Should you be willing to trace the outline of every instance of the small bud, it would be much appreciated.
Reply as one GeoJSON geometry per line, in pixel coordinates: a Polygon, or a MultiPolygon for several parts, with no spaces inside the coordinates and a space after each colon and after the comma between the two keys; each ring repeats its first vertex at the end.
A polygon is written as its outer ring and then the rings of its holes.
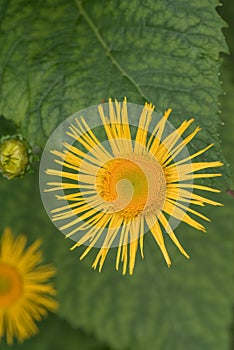
{"type": "Polygon", "coordinates": [[[29,160],[26,143],[16,138],[8,138],[1,142],[0,147],[0,170],[5,177],[9,179],[15,178],[25,173],[29,160]]]}

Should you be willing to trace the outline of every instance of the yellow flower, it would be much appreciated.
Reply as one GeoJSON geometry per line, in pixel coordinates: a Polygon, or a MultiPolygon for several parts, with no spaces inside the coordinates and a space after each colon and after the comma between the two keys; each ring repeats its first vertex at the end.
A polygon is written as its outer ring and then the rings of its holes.
{"type": "Polygon", "coordinates": [[[38,249],[41,243],[38,239],[29,247],[25,248],[27,241],[26,237],[21,235],[14,239],[10,229],[6,228],[1,238],[0,253],[0,339],[5,335],[8,344],[12,344],[14,336],[21,342],[35,334],[38,330],[35,321],[39,321],[43,316],[47,314],[47,310],[54,311],[57,309],[57,302],[52,298],[56,293],[52,285],[46,283],[55,273],[54,267],[47,265],[38,266],[42,260],[42,253],[38,249]]]}
{"type": "Polygon", "coordinates": [[[199,230],[205,231],[204,227],[190,216],[186,211],[208,221],[210,220],[198,212],[188,207],[190,203],[200,206],[205,204],[218,205],[222,204],[192,193],[193,189],[215,192],[220,191],[207,187],[192,183],[193,179],[213,177],[222,175],[214,173],[197,173],[197,171],[221,166],[221,162],[192,162],[190,161],[209,149],[211,145],[191,155],[183,153],[186,146],[201,129],[197,128],[182,141],[181,137],[191,124],[193,119],[183,122],[179,128],[169,132],[165,138],[164,133],[171,112],[169,108],[149,133],[149,124],[154,121],[153,114],[154,106],[146,103],[142,111],[136,131],[135,137],[131,137],[134,131],[129,124],[128,107],[126,98],[122,105],[116,101],[114,105],[109,99],[109,119],[105,114],[102,106],[99,106],[99,113],[107,137],[108,147],[104,146],[95,135],[83,117],[76,119],[76,125],[70,125],[68,135],[75,140],[75,145],[63,143],[64,148],[63,152],[56,150],[51,151],[58,159],[54,161],[61,166],[61,170],[47,169],[46,174],[62,178],[60,182],[50,182],[46,191],[64,191],[62,196],[57,194],[57,199],[67,201],[67,205],[54,208],[51,212],[54,220],[67,220],[60,230],[71,230],[65,237],[73,237],[80,235],[72,249],[83,244],[89,245],[82,255],[81,260],[95,246],[101,247],[93,264],[94,269],[99,264],[100,272],[109,250],[113,245],[117,246],[116,268],[117,270],[121,259],[123,263],[123,274],[126,274],[127,264],[129,260],[129,274],[133,273],[138,245],[143,259],[143,235],[149,229],[160,248],[168,266],[172,264],[166,248],[162,231],[162,227],[182,253],[189,258],[174,233],[170,221],[171,217],[184,222],[199,230]],[[178,154],[182,155],[178,161],[178,154]]]}

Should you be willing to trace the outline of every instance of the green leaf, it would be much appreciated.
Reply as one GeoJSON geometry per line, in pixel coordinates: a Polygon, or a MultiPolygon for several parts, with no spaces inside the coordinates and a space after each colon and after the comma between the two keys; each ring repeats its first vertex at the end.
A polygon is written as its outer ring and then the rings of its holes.
{"type": "Polygon", "coordinates": [[[0,139],[3,136],[9,136],[16,133],[17,132],[17,128],[16,127],[12,121],[8,120],[2,116],[0,116],[0,139]]]}
{"type": "Polygon", "coordinates": [[[98,343],[96,339],[91,335],[86,334],[80,330],[76,330],[71,327],[66,321],[59,319],[54,315],[50,314],[48,318],[41,322],[39,326],[39,334],[27,340],[22,344],[14,343],[14,346],[9,346],[4,342],[0,349],[5,350],[53,350],[51,349],[62,350],[68,349],[71,350],[108,350],[109,348],[103,345],[98,343]]]}
{"type": "Polygon", "coordinates": [[[53,262],[57,268],[57,274],[55,281],[60,305],[59,316],[69,321],[72,325],[96,336],[100,341],[108,344],[114,349],[126,349],[143,350],[147,349],[178,350],[189,346],[189,350],[214,350],[227,349],[229,341],[229,325],[231,320],[232,284],[233,267],[231,262],[233,249],[233,200],[225,194],[217,197],[226,204],[224,208],[208,208],[202,212],[212,219],[213,223],[207,224],[208,235],[182,224],[177,228],[176,232],[182,244],[191,256],[190,261],[183,257],[169,240],[165,237],[173,265],[168,270],[158,247],[149,233],[145,236],[145,257],[143,261],[138,254],[134,276],[122,276],[120,272],[115,272],[115,248],[109,254],[102,273],[91,270],[91,264],[98,250],[94,249],[81,263],[78,259],[85,247],[69,252],[72,242],[64,239],[63,235],[57,231],[49,220],[43,208],[38,191],[37,175],[28,175],[20,180],[8,181],[4,179],[0,180],[0,196],[5,199],[0,208],[1,216],[0,233],[6,225],[11,226],[15,234],[22,232],[28,235],[30,241],[42,237],[46,262],[53,262]]]}
{"type": "MultiPolygon", "coordinates": [[[[218,97],[222,92],[218,77],[220,62],[219,53],[227,49],[221,29],[225,24],[214,9],[219,4],[218,0],[177,1],[153,0],[141,1],[89,0],[85,1],[41,0],[36,1],[20,0],[2,0],[0,6],[1,39],[0,74],[1,79],[0,96],[0,111],[6,118],[14,121],[20,125],[22,133],[31,145],[36,144],[42,146],[56,126],[68,116],[85,107],[105,101],[110,97],[121,99],[127,95],[128,101],[143,104],[146,99],[156,105],[157,109],[162,111],[170,107],[174,110],[171,121],[176,126],[184,119],[194,117],[203,130],[192,146],[193,151],[201,148],[210,143],[215,143],[215,150],[209,153],[209,159],[223,160],[217,134],[218,114],[218,97]]],[[[224,168],[224,176],[221,181],[224,189],[229,186],[228,169],[224,168]]],[[[206,154],[202,159],[207,160],[206,154]]]]}

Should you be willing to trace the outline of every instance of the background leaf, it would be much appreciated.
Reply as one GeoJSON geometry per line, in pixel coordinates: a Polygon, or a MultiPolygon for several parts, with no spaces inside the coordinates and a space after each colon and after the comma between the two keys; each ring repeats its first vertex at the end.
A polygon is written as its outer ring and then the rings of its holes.
{"type": "Polygon", "coordinates": [[[39,329],[40,333],[24,342],[23,344],[14,343],[12,346],[8,346],[5,342],[1,346],[1,350],[9,350],[7,349],[16,350],[52,350],[50,349],[63,350],[69,348],[69,350],[109,350],[108,347],[98,343],[96,339],[91,335],[86,334],[80,330],[74,329],[65,321],[58,318],[54,315],[50,314],[49,317],[42,321],[39,325],[39,329]]]}
{"type": "MultiPolygon", "coordinates": [[[[112,349],[131,350],[151,349],[176,350],[187,348],[191,350],[230,350],[230,340],[232,316],[233,291],[233,199],[224,193],[214,197],[226,205],[222,208],[206,208],[203,213],[213,220],[207,227],[207,234],[203,234],[181,224],[175,232],[191,256],[189,262],[178,252],[171,242],[166,241],[173,263],[171,270],[166,267],[158,248],[149,234],[145,237],[145,261],[138,256],[135,275],[124,277],[114,270],[115,250],[111,251],[101,274],[91,269],[92,260],[97,252],[93,251],[83,262],[78,261],[84,247],[70,252],[71,241],[67,240],[53,227],[45,212],[40,199],[37,173],[10,182],[5,179],[0,179],[0,233],[6,225],[13,227],[15,236],[23,231],[30,241],[42,236],[46,262],[53,262],[59,270],[55,280],[60,306],[58,316],[66,321],[51,316],[40,325],[41,333],[24,344],[22,349],[65,349],[69,345],[69,349],[105,349],[104,342],[112,349]]],[[[42,146],[54,127],[68,115],[88,105],[100,102],[110,96],[121,99],[126,94],[132,102],[143,103],[144,99],[127,77],[121,74],[100,44],[92,30],[74,2],[44,1],[8,1],[0,0],[1,32],[5,38],[1,44],[0,64],[2,84],[1,113],[10,120],[17,122],[30,142],[42,146]]],[[[204,132],[193,147],[200,147],[214,139],[218,147],[208,156],[215,159],[219,158],[220,147],[217,141],[217,99],[220,89],[217,75],[220,62],[218,54],[221,49],[226,50],[221,30],[222,22],[215,11],[216,1],[196,1],[192,3],[180,0],[175,3],[168,1],[159,1],[129,2],[95,1],[84,1],[84,9],[107,44],[112,55],[137,82],[147,96],[162,110],[169,106],[174,107],[173,124],[177,124],[187,116],[195,116],[199,124],[203,126],[204,132]]],[[[222,69],[223,88],[229,93],[222,98],[222,118],[225,124],[222,128],[223,150],[233,168],[233,91],[232,58],[225,57],[225,64],[222,69]]],[[[221,11],[232,21],[232,1],[225,0],[226,8],[221,11]]],[[[223,188],[232,186],[227,175],[223,180],[223,188]]],[[[233,28],[227,31],[230,43],[234,35],[233,28]]],[[[9,350],[2,343],[0,349],[9,350]]]]}
{"type": "MultiPolygon", "coordinates": [[[[176,126],[185,118],[196,117],[196,123],[203,127],[203,132],[192,144],[193,151],[210,143],[215,142],[215,150],[208,155],[210,159],[222,159],[217,133],[218,115],[218,97],[222,92],[218,78],[220,64],[219,53],[227,49],[221,29],[224,23],[214,8],[219,4],[218,0],[198,0],[194,2],[179,0],[175,3],[168,0],[127,1],[105,0],[68,1],[58,0],[35,1],[19,0],[1,0],[0,7],[1,38],[0,43],[1,50],[0,63],[1,70],[0,113],[21,125],[22,132],[29,143],[42,146],[56,126],[69,115],[85,107],[105,101],[110,97],[121,99],[126,95],[129,101],[142,104],[147,100],[153,103],[161,111],[171,107],[174,111],[171,122],[176,126]]],[[[224,176],[221,183],[225,189],[229,186],[228,168],[224,169],[224,176]]]]}
{"type": "Polygon", "coordinates": [[[234,55],[234,20],[233,22],[234,14],[234,2],[229,0],[223,0],[223,7],[219,11],[228,24],[228,28],[224,29],[225,36],[230,49],[230,55],[223,55],[223,63],[221,67],[221,79],[223,82],[223,86],[225,94],[220,97],[221,109],[224,123],[221,130],[223,143],[223,152],[229,163],[230,170],[232,182],[230,185],[233,187],[234,175],[233,148],[233,141],[234,119],[233,117],[234,113],[234,71],[233,67],[234,55]]]}

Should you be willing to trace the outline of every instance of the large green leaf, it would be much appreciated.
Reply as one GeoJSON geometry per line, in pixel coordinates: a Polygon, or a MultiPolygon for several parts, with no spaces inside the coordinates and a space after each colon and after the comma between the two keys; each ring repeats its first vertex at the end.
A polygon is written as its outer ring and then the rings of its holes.
{"type": "Polygon", "coordinates": [[[147,349],[178,350],[189,346],[189,350],[214,350],[227,349],[229,338],[229,326],[231,318],[232,288],[232,251],[233,215],[232,198],[224,194],[219,199],[227,205],[223,208],[207,209],[203,212],[215,221],[207,226],[208,234],[203,234],[181,224],[177,229],[178,236],[191,256],[191,260],[186,260],[177,250],[167,238],[166,240],[173,264],[171,269],[167,268],[159,250],[151,235],[147,234],[145,238],[145,261],[138,257],[134,276],[124,276],[114,270],[115,248],[110,252],[102,273],[91,270],[91,263],[98,251],[94,251],[80,263],[79,258],[84,247],[70,253],[69,248],[73,243],[69,240],[65,240],[49,221],[40,200],[36,175],[28,175],[20,180],[8,181],[3,179],[0,184],[0,196],[5,199],[0,208],[1,216],[0,229],[7,225],[12,226],[16,235],[21,232],[28,234],[30,241],[38,237],[43,237],[46,261],[53,261],[58,271],[55,281],[60,304],[59,315],[74,326],[95,334],[99,339],[115,349],[124,349],[128,348],[136,350],[147,349]]]}
{"type": "MultiPolygon", "coordinates": [[[[161,112],[170,106],[174,111],[171,121],[176,127],[184,118],[195,117],[197,123],[203,128],[203,132],[192,145],[193,150],[214,142],[216,147],[209,154],[209,159],[222,159],[217,133],[218,115],[218,97],[222,92],[219,82],[218,73],[220,64],[219,53],[227,50],[221,28],[224,24],[214,8],[219,4],[218,0],[175,1],[153,0],[142,1],[90,0],[83,1],[75,0],[40,0],[36,1],[20,0],[1,0],[0,7],[1,39],[0,72],[1,79],[0,96],[0,113],[21,125],[21,131],[29,143],[43,146],[46,140],[57,125],[68,116],[84,107],[98,103],[111,97],[121,99],[126,95],[130,102],[142,103],[147,100],[153,103],[161,112]]],[[[229,186],[228,169],[222,170],[226,176],[221,180],[225,189],[229,186]]]]}

